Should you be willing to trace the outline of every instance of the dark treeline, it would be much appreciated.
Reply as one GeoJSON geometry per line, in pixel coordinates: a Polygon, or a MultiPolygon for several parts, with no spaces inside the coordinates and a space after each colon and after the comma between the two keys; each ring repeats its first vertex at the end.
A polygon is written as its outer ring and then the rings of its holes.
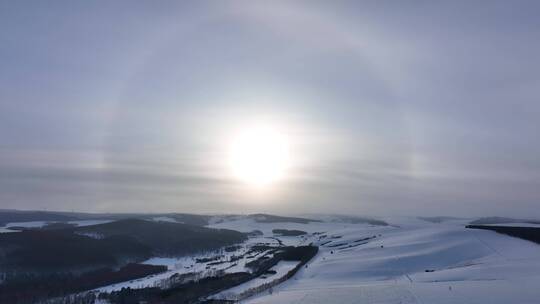
{"type": "Polygon", "coordinates": [[[299,230],[278,229],[277,229],[273,229],[272,231],[275,235],[276,234],[283,236],[295,236],[306,235],[307,233],[307,232],[299,230]]]}
{"type": "Polygon", "coordinates": [[[150,257],[152,252],[150,248],[127,236],[117,236],[101,239],[97,239],[73,233],[69,230],[31,230],[15,233],[0,234],[0,252],[3,256],[0,262],[1,270],[14,270],[40,273],[65,271],[77,272],[83,270],[117,266],[124,260],[140,260],[150,257]]]}
{"type": "Polygon", "coordinates": [[[503,217],[484,217],[472,221],[468,224],[473,225],[482,225],[495,224],[516,223],[525,223],[536,224],[540,224],[540,220],[524,219],[511,218],[503,217]]]}
{"type": "Polygon", "coordinates": [[[465,228],[490,230],[515,237],[530,241],[540,244],[540,228],[532,227],[522,227],[500,226],[496,226],[474,225],[467,225],[465,228]]]}
{"type": "Polygon", "coordinates": [[[105,237],[124,236],[128,236],[145,246],[151,248],[154,255],[170,255],[174,256],[195,253],[193,252],[209,251],[241,242],[247,238],[245,234],[236,231],[224,229],[214,229],[192,225],[167,222],[157,222],[138,219],[126,219],[99,225],[88,226],[76,228],[76,233],[85,233],[101,235],[105,237]]]}
{"type": "Polygon", "coordinates": [[[129,264],[116,271],[112,269],[108,268],[101,269],[77,275],[68,272],[64,273],[54,273],[46,275],[40,275],[33,273],[9,272],[3,274],[3,282],[0,286],[0,303],[33,303],[55,297],[60,297],[75,293],[93,289],[107,285],[131,280],[166,271],[168,267],[162,266],[135,264],[129,264]]]}

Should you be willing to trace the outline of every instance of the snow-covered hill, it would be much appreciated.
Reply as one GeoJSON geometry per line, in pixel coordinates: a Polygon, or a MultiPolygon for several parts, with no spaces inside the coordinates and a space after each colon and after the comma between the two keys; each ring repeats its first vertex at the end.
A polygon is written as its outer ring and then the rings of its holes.
{"type": "Polygon", "coordinates": [[[311,233],[306,237],[279,237],[286,243],[291,244],[312,242],[320,246],[320,253],[292,279],[274,288],[272,294],[267,293],[248,299],[246,303],[437,303],[538,303],[540,296],[540,246],[534,243],[489,231],[463,228],[468,220],[454,219],[438,223],[412,218],[384,218],[390,226],[378,226],[335,222],[287,223],[260,223],[247,218],[241,218],[212,225],[212,227],[233,229],[246,232],[260,229],[266,236],[272,236],[272,230],[278,228],[302,230],[311,233]]]}

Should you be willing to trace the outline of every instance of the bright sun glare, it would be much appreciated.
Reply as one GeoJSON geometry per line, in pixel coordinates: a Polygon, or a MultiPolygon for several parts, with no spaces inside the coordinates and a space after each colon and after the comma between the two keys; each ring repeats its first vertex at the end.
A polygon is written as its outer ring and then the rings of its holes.
{"type": "Polygon", "coordinates": [[[262,186],[270,184],[284,177],[289,164],[289,144],[286,136],[274,128],[266,126],[257,126],[242,130],[231,142],[229,154],[229,163],[235,177],[247,183],[257,186],[262,186]]]}

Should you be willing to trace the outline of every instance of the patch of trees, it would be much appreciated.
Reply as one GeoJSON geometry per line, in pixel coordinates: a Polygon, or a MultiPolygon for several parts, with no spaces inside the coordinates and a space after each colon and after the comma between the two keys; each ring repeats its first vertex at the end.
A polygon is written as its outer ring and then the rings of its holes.
{"type": "Polygon", "coordinates": [[[240,301],[247,298],[260,293],[266,290],[270,290],[271,291],[273,287],[293,277],[298,271],[304,267],[307,267],[307,263],[318,253],[318,247],[314,246],[300,246],[298,247],[288,247],[285,251],[281,253],[278,259],[286,261],[301,261],[292,270],[288,271],[285,275],[274,280],[249,289],[237,295],[232,299],[226,299],[229,300],[240,301]]]}
{"type": "Polygon", "coordinates": [[[355,240],[351,242],[340,242],[333,244],[327,245],[333,241],[328,241],[321,244],[321,246],[324,246],[329,248],[346,249],[357,247],[364,244],[368,243],[368,241],[377,237],[378,236],[374,235],[372,236],[363,238],[355,240]]]}
{"type": "Polygon", "coordinates": [[[282,254],[282,260],[289,261],[300,261],[305,264],[306,263],[317,254],[318,250],[318,246],[299,246],[297,247],[288,247],[282,254]]]}
{"type": "Polygon", "coordinates": [[[190,254],[195,252],[210,251],[244,241],[247,237],[242,233],[233,230],[221,229],[215,229],[185,224],[166,222],[155,222],[137,219],[128,219],[97,225],[76,228],[75,232],[86,233],[96,233],[106,237],[115,236],[128,236],[134,239],[140,243],[152,249],[154,255],[174,256],[190,254]]]}
{"type": "Polygon", "coordinates": [[[522,227],[500,226],[495,226],[473,225],[467,225],[466,228],[477,229],[491,230],[500,233],[515,237],[534,242],[540,245],[540,228],[532,227],[522,227]]]}
{"type": "Polygon", "coordinates": [[[0,286],[0,303],[10,303],[17,304],[34,303],[55,297],[65,297],[65,301],[60,303],[83,303],[89,298],[85,297],[69,297],[68,295],[75,293],[93,289],[107,285],[136,279],[166,271],[167,267],[163,266],[136,264],[129,264],[117,270],[106,268],[96,270],[77,275],[68,272],[62,273],[55,273],[44,275],[34,273],[18,272],[9,272],[3,274],[3,282],[0,286]]]}
{"type": "Polygon", "coordinates": [[[220,259],[224,256],[222,255],[216,255],[218,256],[206,257],[200,258],[196,258],[196,262],[199,263],[205,263],[215,261],[220,259]]]}
{"type": "Polygon", "coordinates": [[[246,263],[245,266],[250,269],[251,269],[252,273],[256,273],[260,271],[265,271],[273,266],[279,261],[279,257],[275,255],[273,257],[265,255],[260,257],[259,258],[246,263]]]}
{"type": "Polygon", "coordinates": [[[267,245],[255,245],[251,247],[245,254],[246,257],[253,257],[255,254],[255,256],[269,250],[274,250],[277,248],[267,245]]]}
{"type": "Polygon", "coordinates": [[[307,232],[299,230],[278,229],[277,229],[273,229],[272,231],[275,235],[276,234],[283,236],[295,236],[306,235],[307,233],[307,232]]]}
{"type": "Polygon", "coordinates": [[[10,233],[0,234],[0,254],[4,256],[0,260],[0,265],[3,270],[16,270],[30,272],[37,272],[80,271],[84,269],[115,266],[127,260],[138,260],[145,259],[151,256],[151,248],[141,244],[131,238],[118,236],[101,239],[97,239],[75,234],[70,231],[60,230],[29,230],[18,233],[10,233]]]}
{"type": "MultiPolygon", "coordinates": [[[[125,289],[107,294],[100,294],[100,298],[105,299],[115,304],[137,304],[141,302],[166,304],[169,303],[199,303],[204,302],[206,297],[226,290],[249,281],[261,275],[266,273],[281,260],[288,260],[300,261],[297,266],[283,277],[270,284],[265,285],[249,291],[251,293],[256,293],[276,285],[291,277],[300,269],[312,258],[318,253],[318,247],[312,246],[302,246],[300,247],[284,247],[275,253],[273,257],[264,256],[258,259],[259,262],[252,265],[253,269],[252,273],[243,272],[233,273],[226,273],[223,271],[215,271],[209,275],[196,273],[190,274],[173,276],[160,284],[161,288],[125,289]]],[[[226,303],[229,301],[213,300],[205,303],[226,303]]]]}
{"type": "Polygon", "coordinates": [[[353,241],[354,243],[363,242],[373,239],[377,237],[378,236],[374,235],[373,236],[360,239],[353,241]]]}
{"type": "Polygon", "coordinates": [[[224,251],[227,252],[234,252],[242,248],[242,246],[238,245],[232,245],[234,246],[229,246],[224,248],[224,251]]]}
{"type": "Polygon", "coordinates": [[[345,245],[341,247],[337,248],[338,249],[342,250],[344,249],[348,249],[360,246],[368,243],[367,241],[365,242],[361,242],[345,245]]]}
{"type": "Polygon", "coordinates": [[[332,244],[325,247],[331,248],[334,248],[344,246],[349,244],[345,242],[341,242],[340,243],[332,244]]]}
{"type": "Polygon", "coordinates": [[[259,230],[254,230],[245,234],[249,237],[255,237],[262,236],[263,234],[263,232],[259,230]]]}
{"type": "Polygon", "coordinates": [[[332,242],[331,239],[330,241],[326,241],[321,244],[320,245],[320,246],[324,246],[332,242]]]}
{"type": "Polygon", "coordinates": [[[97,297],[95,293],[91,292],[87,292],[85,293],[75,294],[69,295],[64,297],[51,299],[40,302],[40,304],[95,304],[97,297]]]}
{"type": "Polygon", "coordinates": [[[234,262],[242,258],[245,255],[232,255],[231,257],[230,255],[229,262],[234,262]]]}
{"type": "Polygon", "coordinates": [[[133,289],[127,288],[107,294],[100,294],[99,298],[106,299],[111,303],[120,304],[137,304],[142,302],[151,303],[200,303],[202,297],[228,289],[248,281],[251,279],[251,274],[243,272],[237,273],[224,273],[219,275],[206,277],[196,281],[191,281],[171,287],[165,290],[158,288],[153,288],[133,289]]]}

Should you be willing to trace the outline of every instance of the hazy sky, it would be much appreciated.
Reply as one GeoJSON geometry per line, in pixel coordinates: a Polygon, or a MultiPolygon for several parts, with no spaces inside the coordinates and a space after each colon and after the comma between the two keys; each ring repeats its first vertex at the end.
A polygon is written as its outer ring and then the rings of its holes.
{"type": "Polygon", "coordinates": [[[169,1],[4,1],[0,1],[0,208],[99,211],[258,212],[293,213],[324,212],[357,214],[500,215],[540,217],[540,2],[534,1],[169,1]],[[227,145],[236,130],[263,123],[279,127],[290,140],[292,160],[286,177],[262,192],[232,178],[225,161],[227,145]]]}

